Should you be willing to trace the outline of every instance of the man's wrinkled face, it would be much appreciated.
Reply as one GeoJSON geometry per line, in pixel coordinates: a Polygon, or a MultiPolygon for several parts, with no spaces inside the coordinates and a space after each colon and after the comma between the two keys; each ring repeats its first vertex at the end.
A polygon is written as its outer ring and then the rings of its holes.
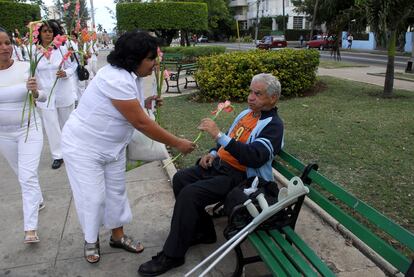
{"type": "Polygon", "coordinates": [[[256,82],[252,82],[250,86],[250,93],[248,97],[248,102],[249,108],[253,110],[255,112],[265,111],[269,110],[273,108],[277,101],[277,99],[276,95],[269,96],[267,92],[267,86],[268,85],[263,82],[257,81],[256,82]]]}

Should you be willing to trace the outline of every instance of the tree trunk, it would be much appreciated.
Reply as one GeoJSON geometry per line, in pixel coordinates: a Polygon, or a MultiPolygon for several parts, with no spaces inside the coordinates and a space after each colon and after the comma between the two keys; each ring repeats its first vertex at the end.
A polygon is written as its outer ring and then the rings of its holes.
{"type": "Polygon", "coordinates": [[[389,98],[393,96],[394,74],[394,64],[396,48],[396,30],[392,30],[391,32],[390,30],[390,36],[388,48],[388,59],[386,72],[385,79],[383,95],[384,98],[389,98]]]}
{"type": "Polygon", "coordinates": [[[313,32],[315,24],[315,20],[317,12],[319,1],[320,0],[316,0],[315,4],[314,9],[312,20],[310,33],[309,40],[312,40],[313,32]]]}

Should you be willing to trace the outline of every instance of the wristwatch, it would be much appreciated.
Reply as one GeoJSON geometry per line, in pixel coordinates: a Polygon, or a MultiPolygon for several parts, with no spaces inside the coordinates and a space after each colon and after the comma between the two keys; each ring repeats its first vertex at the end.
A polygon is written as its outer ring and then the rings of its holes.
{"type": "Polygon", "coordinates": [[[224,133],[220,131],[215,138],[216,141],[220,139],[220,138],[224,136],[224,133]]]}

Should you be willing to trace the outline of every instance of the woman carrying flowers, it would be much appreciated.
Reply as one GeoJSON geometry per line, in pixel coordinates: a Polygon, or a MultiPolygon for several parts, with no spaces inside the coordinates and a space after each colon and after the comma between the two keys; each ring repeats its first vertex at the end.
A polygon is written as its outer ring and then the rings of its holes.
{"type": "MultiPolygon", "coordinates": [[[[30,131],[26,138],[28,128],[26,124],[22,126],[22,110],[26,103],[28,89],[37,102],[46,101],[47,95],[41,91],[37,90],[36,78],[29,78],[29,64],[25,62],[19,62],[11,58],[13,50],[11,38],[4,29],[0,28],[0,152],[6,159],[17,176],[21,187],[23,207],[24,227],[25,234],[24,243],[32,243],[39,242],[39,238],[37,233],[38,225],[38,210],[44,207],[42,194],[39,183],[38,176],[38,169],[43,143],[43,138],[42,127],[40,123],[30,125],[30,131]]],[[[35,114],[24,113],[23,122],[35,121],[35,114]]]]}
{"type": "Polygon", "coordinates": [[[111,231],[109,242],[110,247],[120,248],[133,253],[140,253],[145,249],[140,242],[125,234],[123,226],[131,221],[132,216],[127,196],[125,180],[126,154],[126,146],[131,140],[134,129],[137,129],[149,137],[176,148],[183,153],[189,153],[195,148],[194,144],[188,140],[177,137],[163,129],[147,116],[143,106],[150,109],[152,100],[159,100],[156,96],[145,99],[142,86],[143,78],[152,74],[157,56],[157,40],[147,33],[134,31],[125,33],[117,39],[114,50],[107,57],[108,65],[100,69],[85,91],[77,108],[71,115],[62,132],[62,150],[79,220],[84,236],[84,256],[88,263],[97,263],[100,259],[99,229],[102,225],[111,231]]]}
{"type": "Polygon", "coordinates": [[[65,38],[63,35],[62,29],[56,21],[49,20],[42,23],[38,30],[39,34],[36,49],[38,56],[43,55],[37,66],[36,73],[36,79],[38,80],[39,90],[48,94],[49,98],[47,102],[37,104],[40,110],[43,123],[48,139],[53,162],[52,169],[56,169],[60,167],[63,162],[62,154],[60,145],[61,137],[61,131],[70,114],[74,108],[74,102],[75,98],[74,94],[73,83],[70,78],[75,72],[76,68],[76,64],[71,61],[66,45],[64,45],[65,38]]]}

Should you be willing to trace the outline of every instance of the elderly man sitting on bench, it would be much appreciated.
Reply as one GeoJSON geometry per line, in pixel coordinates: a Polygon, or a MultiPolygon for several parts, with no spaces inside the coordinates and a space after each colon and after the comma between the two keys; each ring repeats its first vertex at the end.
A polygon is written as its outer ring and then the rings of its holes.
{"type": "Polygon", "coordinates": [[[173,189],[176,200],[171,225],[171,229],[162,251],[138,268],[138,273],[143,276],[157,276],[171,269],[182,265],[185,261],[185,255],[189,247],[197,244],[216,243],[216,235],[212,219],[205,211],[206,206],[223,200],[230,190],[249,177],[258,176],[266,180],[273,180],[272,169],[272,162],[275,156],[281,149],[283,137],[283,123],[278,115],[276,105],[281,94],[281,86],[279,82],[273,75],[263,73],[255,75],[252,79],[248,99],[248,108],[238,115],[226,134],[222,133],[214,121],[207,118],[202,120],[198,128],[210,134],[217,141],[217,147],[201,158],[196,166],[178,171],[173,179],[173,189]]]}

